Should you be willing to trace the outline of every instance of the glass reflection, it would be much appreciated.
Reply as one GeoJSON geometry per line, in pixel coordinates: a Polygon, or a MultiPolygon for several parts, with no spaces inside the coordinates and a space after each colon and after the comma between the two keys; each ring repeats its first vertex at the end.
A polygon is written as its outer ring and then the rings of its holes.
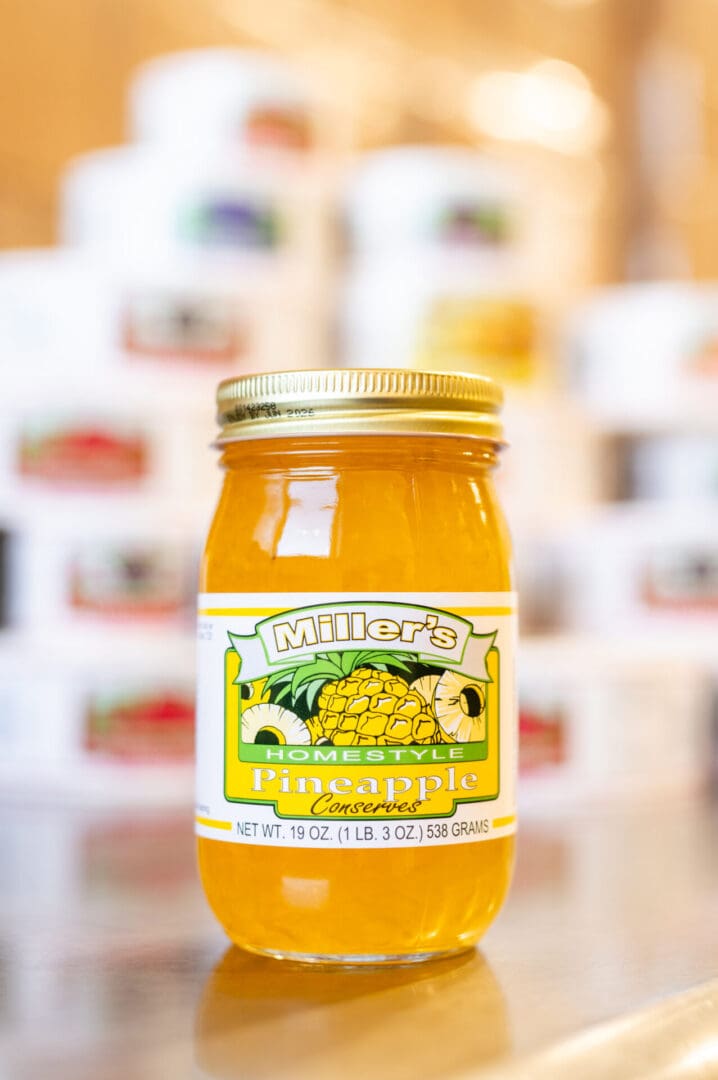
{"type": "Polygon", "coordinates": [[[331,551],[332,532],[337,502],[337,476],[328,476],[323,478],[302,478],[298,480],[290,480],[286,483],[284,520],[277,540],[276,555],[280,557],[309,556],[328,558],[331,551]]]}
{"type": "Polygon", "coordinates": [[[324,1080],[360,1080],[391,1061],[394,1078],[439,1077],[490,1062],[508,1053],[511,1045],[506,1006],[499,983],[482,954],[475,951],[425,965],[362,969],[309,967],[256,957],[233,947],[226,952],[210,976],[198,1009],[195,1032],[195,1076],[216,1080],[324,1080]]]}

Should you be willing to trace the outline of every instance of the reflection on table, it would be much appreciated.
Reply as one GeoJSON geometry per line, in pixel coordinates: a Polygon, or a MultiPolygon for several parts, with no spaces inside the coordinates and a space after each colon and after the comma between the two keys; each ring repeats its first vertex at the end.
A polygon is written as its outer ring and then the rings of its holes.
{"type": "Polygon", "coordinates": [[[197,882],[190,814],[85,812],[57,807],[4,807],[0,846],[0,1073],[21,1080],[52,1076],[54,1080],[160,1080],[191,1075],[216,1080],[320,1080],[324,1077],[452,1078],[509,1060],[708,980],[715,973],[713,931],[718,913],[718,817],[709,803],[676,802],[672,805],[642,805],[522,823],[516,879],[507,906],[478,951],[418,967],[358,970],[304,968],[250,956],[229,946],[207,909],[197,882]]]}

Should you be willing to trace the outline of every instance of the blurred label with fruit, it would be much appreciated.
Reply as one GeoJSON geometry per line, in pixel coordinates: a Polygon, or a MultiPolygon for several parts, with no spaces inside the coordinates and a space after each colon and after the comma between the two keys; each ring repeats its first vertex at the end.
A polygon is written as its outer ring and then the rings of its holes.
{"type": "Polygon", "coordinates": [[[198,363],[221,364],[229,363],[244,355],[248,346],[247,333],[239,321],[236,304],[222,298],[175,293],[151,292],[134,294],[126,299],[121,318],[121,332],[122,346],[130,355],[154,359],[175,359],[198,363]]]}
{"type": "Polygon", "coordinates": [[[520,773],[525,774],[551,771],[563,765],[567,759],[567,745],[566,719],[562,709],[558,706],[546,708],[531,703],[527,704],[522,696],[522,702],[519,713],[520,753],[520,773]]]}
{"type": "Polygon", "coordinates": [[[643,572],[642,593],[643,602],[650,608],[687,613],[710,613],[718,609],[718,547],[693,545],[685,548],[655,550],[648,554],[643,572]]]}
{"type": "Polygon", "coordinates": [[[434,222],[433,234],[439,241],[460,247],[496,248],[506,244],[513,238],[512,222],[506,207],[501,203],[464,199],[445,205],[434,222]]]}
{"type": "Polygon", "coordinates": [[[101,692],[91,695],[86,707],[84,744],[85,750],[95,756],[135,763],[158,764],[191,760],[194,743],[194,724],[195,708],[194,697],[190,689],[165,684],[155,687],[101,692]]]}
{"type": "Polygon", "coordinates": [[[699,379],[713,380],[718,377],[718,332],[714,326],[705,329],[703,334],[697,337],[696,341],[692,342],[683,365],[689,375],[699,379]]]}
{"type": "Polygon", "coordinates": [[[286,597],[207,594],[199,600],[198,833],[227,841],[313,847],[410,846],[488,840],[515,830],[514,779],[516,764],[516,723],[513,692],[515,598],[511,593],[385,597],[293,597],[289,608],[286,597]]]}
{"type": "Polygon", "coordinates": [[[537,356],[536,349],[537,327],[535,310],[522,300],[490,295],[446,296],[437,298],[428,308],[419,329],[417,344],[417,359],[419,366],[430,369],[454,369],[459,365],[461,370],[478,371],[504,381],[523,383],[531,381],[536,376],[537,356]]]}
{"type": "Polygon", "coordinates": [[[17,473],[24,479],[50,486],[91,487],[111,487],[137,484],[146,476],[150,466],[149,440],[144,432],[109,420],[74,419],[59,420],[55,423],[28,425],[19,432],[15,453],[17,473]]]}
{"type": "Polygon", "coordinates": [[[252,249],[275,249],[281,244],[285,230],[276,208],[264,201],[217,196],[188,205],[182,212],[179,225],[182,238],[195,244],[207,246],[225,246],[252,249]]]}
{"type": "Polygon", "coordinates": [[[166,617],[179,616],[188,610],[192,576],[189,557],[180,548],[165,544],[156,545],[135,543],[121,544],[83,544],[73,553],[69,569],[68,604],[73,610],[105,617],[166,617]]]}
{"type": "Polygon", "coordinates": [[[257,148],[266,148],[304,151],[311,148],[313,141],[311,124],[308,116],[301,109],[266,105],[254,107],[247,116],[243,126],[244,139],[248,145],[257,148]]]}

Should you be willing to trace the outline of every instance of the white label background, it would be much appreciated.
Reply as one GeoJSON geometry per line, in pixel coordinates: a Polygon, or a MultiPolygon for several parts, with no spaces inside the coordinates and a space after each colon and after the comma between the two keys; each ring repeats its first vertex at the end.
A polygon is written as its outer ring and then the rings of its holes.
{"type": "MultiPolygon", "coordinates": [[[[514,662],[516,642],[516,596],[512,593],[489,592],[485,593],[299,594],[204,593],[199,596],[198,639],[198,676],[196,770],[196,831],[199,836],[219,841],[283,847],[336,848],[411,847],[484,841],[514,833],[516,828],[517,725],[514,662]],[[408,604],[452,612],[460,609],[462,616],[473,624],[475,634],[497,633],[496,643],[501,655],[499,714],[500,718],[500,758],[499,795],[496,799],[458,804],[453,816],[411,820],[390,818],[329,820],[319,817],[313,821],[278,816],[271,805],[237,803],[224,798],[225,741],[224,666],[229,634],[251,635],[264,614],[240,615],[228,613],[238,609],[294,610],[319,604],[366,603],[374,602],[408,604]],[[491,613],[466,615],[465,609],[491,609],[491,613]]],[[[377,642],[374,647],[391,652],[393,643],[377,642]]]]}

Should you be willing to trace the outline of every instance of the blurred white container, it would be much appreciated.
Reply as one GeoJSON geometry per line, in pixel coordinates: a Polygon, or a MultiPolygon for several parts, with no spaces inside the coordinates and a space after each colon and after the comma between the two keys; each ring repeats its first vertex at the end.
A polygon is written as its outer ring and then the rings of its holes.
{"type": "Polygon", "coordinates": [[[670,642],[676,655],[691,656],[696,634],[712,641],[713,664],[718,663],[715,644],[718,621],[718,513],[700,504],[686,504],[676,514],[669,505],[639,504],[612,507],[598,512],[583,524],[564,533],[557,547],[564,569],[564,608],[569,625],[582,629],[595,629],[614,636],[635,633],[654,634],[670,642]]]}
{"type": "Polygon", "coordinates": [[[100,633],[108,626],[138,629],[144,626],[190,625],[193,620],[197,570],[195,537],[154,515],[139,521],[124,509],[118,512],[107,506],[100,517],[73,514],[69,516],[47,515],[33,527],[11,534],[8,561],[10,570],[7,605],[11,625],[27,632],[44,630],[51,625],[58,634],[82,626],[100,633]]]}
{"type": "Polygon", "coordinates": [[[10,376],[1,375],[2,401],[0,408],[0,519],[8,514],[11,521],[31,509],[62,512],[62,505],[83,494],[87,499],[180,494],[186,499],[197,493],[187,490],[192,454],[200,449],[192,446],[186,431],[188,419],[211,412],[188,398],[178,403],[176,396],[169,395],[169,407],[162,409],[163,402],[156,398],[154,382],[138,372],[104,371],[66,373],[59,367],[44,375],[40,384],[34,371],[22,368],[10,376]]]}
{"type": "Polygon", "coordinates": [[[514,277],[503,278],[472,257],[427,255],[419,260],[408,255],[358,262],[347,276],[340,312],[340,356],[346,367],[420,367],[431,369],[478,371],[519,384],[529,384],[538,378],[537,314],[514,277]]]}
{"type": "Polygon", "coordinates": [[[600,439],[579,408],[558,396],[541,393],[522,396],[509,387],[504,411],[507,452],[501,455],[495,476],[497,489],[508,520],[514,547],[514,559],[520,597],[520,627],[523,635],[559,629],[565,616],[562,607],[564,566],[555,542],[557,532],[574,526],[602,494],[605,486],[605,457],[600,439]]]}
{"type": "Polygon", "coordinates": [[[72,681],[74,715],[78,737],[75,772],[77,788],[91,800],[154,804],[177,800],[191,804],[195,696],[194,677],[194,634],[117,629],[114,634],[95,635],[88,629],[84,634],[66,635],[66,669],[72,681]],[[80,658],[72,661],[80,649],[80,658]]]}
{"type": "Polygon", "coordinates": [[[224,478],[224,471],[220,464],[221,455],[214,445],[218,432],[214,406],[216,387],[209,390],[208,401],[209,407],[201,416],[197,415],[192,426],[188,425],[185,431],[185,437],[191,450],[191,458],[185,481],[187,491],[195,493],[194,501],[198,508],[197,518],[201,523],[199,538],[202,545],[206,537],[221,489],[224,478]],[[202,508],[201,520],[199,513],[200,504],[202,508]]]}
{"type": "Polygon", "coordinates": [[[438,146],[402,146],[366,154],[361,160],[349,182],[346,198],[346,215],[351,247],[357,254],[383,256],[394,252],[433,248],[448,251],[472,252],[484,259],[487,265],[500,264],[514,238],[518,208],[518,190],[514,176],[491,158],[460,147],[438,146]]]}
{"type": "Polygon", "coordinates": [[[261,284],[246,283],[236,274],[199,274],[195,268],[149,259],[141,266],[113,270],[98,263],[92,252],[68,248],[19,251],[0,254],[0,377],[8,388],[35,377],[37,371],[53,373],[69,380],[114,365],[121,353],[153,360],[182,360],[203,367],[229,365],[251,358],[257,346],[256,317],[253,312],[262,293],[261,284]]]}
{"type": "Polygon", "coordinates": [[[221,147],[190,148],[181,146],[128,146],[97,151],[75,159],[67,166],[60,188],[60,235],[64,241],[118,261],[190,255],[201,264],[238,266],[247,276],[286,264],[293,271],[299,285],[325,272],[330,246],[330,224],[325,190],[318,174],[302,167],[264,165],[243,152],[221,147]]]}
{"type": "Polygon", "coordinates": [[[107,339],[110,319],[108,290],[98,267],[81,252],[58,248],[8,251],[0,253],[0,377],[35,373],[56,367],[87,371],[106,363],[108,356],[102,345],[107,339]]]}
{"type": "Polygon", "coordinates": [[[230,373],[323,366],[327,359],[329,291],[303,273],[297,276],[285,263],[282,267],[215,264],[200,271],[187,255],[171,260],[146,262],[112,274],[112,327],[120,361],[160,373],[169,365],[189,371],[206,372],[211,383],[230,373]]]}
{"type": "Polygon", "coordinates": [[[718,288],[667,282],[616,287],[599,292],[576,315],[569,330],[568,360],[572,382],[597,414],[610,422],[659,423],[678,428],[703,416],[714,419],[718,395],[718,288]]]}
{"type": "Polygon", "coordinates": [[[709,782],[712,698],[708,680],[695,664],[656,657],[645,646],[559,638],[523,644],[519,668],[520,732],[520,805],[529,813],[590,803],[608,808],[616,800],[664,797],[698,791],[709,782]]]}
{"type": "Polygon", "coordinates": [[[194,732],[195,690],[191,682],[166,674],[150,680],[121,680],[115,677],[103,686],[91,685],[83,702],[82,717],[83,742],[82,747],[84,764],[115,765],[130,769],[134,764],[138,767],[192,765],[194,758],[194,732]]]}
{"type": "Polygon", "coordinates": [[[519,615],[519,628],[522,639],[528,636],[561,630],[563,614],[560,603],[562,580],[561,565],[550,539],[550,532],[528,526],[523,520],[518,524],[509,509],[508,519],[513,545],[513,559],[517,590],[520,598],[519,615]]]}
{"type": "Polygon", "coordinates": [[[13,637],[8,651],[0,638],[0,673],[8,694],[15,694],[24,724],[21,747],[19,734],[6,734],[8,752],[0,763],[0,792],[3,796],[99,804],[162,805],[191,805],[192,777],[194,694],[193,676],[194,648],[193,637],[137,630],[109,633],[59,631],[48,625],[43,633],[13,637]],[[3,662],[13,663],[6,678],[3,662]]]}
{"type": "Polygon", "coordinates": [[[0,378],[0,528],[41,535],[48,529],[67,526],[77,538],[108,521],[120,536],[124,527],[157,528],[158,522],[193,538],[204,535],[221,486],[218,456],[209,446],[216,434],[214,399],[218,373],[196,372],[169,381],[165,372],[126,369],[66,379],[48,375],[42,381],[42,409],[38,404],[38,382],[31,371],[16,375],[11,381],[0,378]]]}
{"type": "Polygon", "coordinates": [[[137,69],[129,85],[129,127],[131,137],[148,142],[192,146],[214,142],[247,147],[263,151],[306,152],[315,141],[314,105],[312,91],[301,74],[280,56],[259,51],[217,48],[173,53],[152,59],[137,69]]]}
{"type": "Polygon", "coordinates": [[[6,776],[24,767],[35,771],[39,781],[56,772],[60,763],[68,759],[75,751],[76,745],[71,706],[66,693],[66,683],[60,672],[51,670],[41,650],[23,646],[16,635],[4,631],[0,636],[0,791],[6,776]]]}
{"type": "Polygon", "coordinates": [[[18,385],[53,372],[58,380],[81,386],[86,375],[131,363],[134,369],[161,375],[167,394],[176,392],[175,380],[193,372],[206,372],[210,385],[227,373],[273,368],[319,366],[326,361],[328,293],[306,275],[299,278],[290,270],[262,265],[249,273],[249,266],[217,264],[200,269],[190,257],[160,258],[157,251],[121,266],[100,264],[91,251],[59,249],[55,252],[15,252],[0,256],[0,378],[4,397],[18,385]],[[171,365],[175,378],[170,388],[164,373],[171,365]]]}
{"type": "MultiPolygon", "coordinates": [[[[87,514],[130,520],[133,514],[152,514],[153,508],[166,507],[168,522],[178,521],[186,530],[191,522],[204,533],[221,487],[222,474],[218,466],[217,454],[210,448],[207,433],[212,427],[210,419],[202,423],[193,415],[173,418],[170,431],[158,424],[153,433],[152,447],[159,447],[157,459],[150,458],[153,468],[135,483],[125,481],[108,483],[106,476],[100,477],[96,461],[102,461],[104,447],[97,445],[106,438],[113,469],[120,457],[109,434],[98,435],[99,428],[86,429],[84,416],[80,425],[76,413],[72,418],[62,417],[47,439],[48,456],[47,473],[30,476],[18,472],[15,457],[4,452],[0,458],[4,471],[0,485],[0,529],[24,528],[30,530],[42,529],[45,522],[63,519],[78,522],[87,514]],[[66,439],[73,452],[62,452],[49,466],[49,450],[54,439],[62,442],[66,439]],[[78,466],[85,463],[85,451],[94,441],[97,451],[91,470],[81,475],[78,466]],[[63,469],[72,467],[72,478],[59,467],[61,461],[63,469]],[[83,448],[78,454],[77,443],[83,448]]],[[[9,424],[4,431],[20,439],[22,428],[9,424]]],[[[9,443],[4,443],[1,450],[7,451],[9,443]]],[[[0,428],[5,420],[0,414],[0,428]]]]}
{"type": "Polygon", "coordinates": [[[580,407],[558,396],[544,393],[522,396],[509,387],[506,394],[504,418],[508,451],[500,456],[496,482],[513,530],[532,536],[537,533],[555,534],[557,526],[574,519],[601,497],[606,485],[605,462],[601,440],[580,407]]]}
{"type": "Polygon", "coordinates": [[[718,500],[718,429],[715,433],[669,434],[647,436],[637,439],[630,451],[630,477],[631,495],[637,499],[718,500]]]}
{"type": "Polygon", "coordinates": [[[1,427],[0,458],[3,480],[3,494],[6,499],[20,493],[88,491],[94,493],[119,493],[150,490],[161,485],[162,469],[158,461],[162,454],[162,440],[146,419],[127,410],[119,417],[109,406],[94,408],[49,407],[41,417],[36,411],[5,414],[1,427]]]}
{"type": "Polygon", "coordinates": [[[227,365],[253,354],[252,332],[254,319],[226,289],[202,289],[166,279],[159,275],[154,281],[136,281],[130,278],[123,283],[118,298],[117,321],[118,345],[128,357],[160,362],[169,361],[190,362],[198,366],[227,365]]]}

